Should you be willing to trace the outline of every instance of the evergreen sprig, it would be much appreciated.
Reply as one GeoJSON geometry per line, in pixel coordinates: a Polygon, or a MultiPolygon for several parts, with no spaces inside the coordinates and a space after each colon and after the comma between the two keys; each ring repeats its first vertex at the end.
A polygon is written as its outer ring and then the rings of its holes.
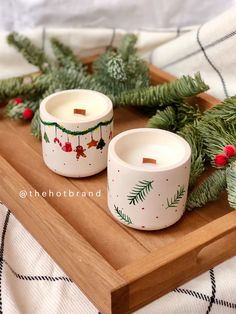
{"type": "Polygon", "coordinates": [[[174,103],[179,102],[188,97],[196,95],[200,93],[204,92],[209,89],[209,86],[205,84],[200,75],[200,73],[196,73],[194,77],[184,76],[171,82],[160,85],[144,88],[137,90],[133,90],[122,93],[113,98],[113,101],[116,106],[132,105],[139,106],[149,106],[162,107],[165,105],[170,105],[174,103]]]}
{"type": "Polygon", "coordinates": [[[48,59],[43,50],[37,47],[26,37],[15,32],[13,32],[8,35],[7,40],[9,44],[17,48],[18,51],[22,53],[22,54],[28,62],[36,66],[43,72],[50,72],[52,67],[52,62],[48,59]]]}
{"type": "Polygon", "coordinates": [[[37,139],[41,140],[41,129],[40,116],[39,109],[37,109],[32,120],[31,125],[31,131],[32,135],[36,137],[37,139]]]}
{"type": "Polygon", "coordinates": [[[120,219],[121,220],[128,224],[128,225],[133,223],[132,222],[132,221],[130,217],[124,213],[123,212],[123,211],[118,208],[118,207],[114,205],[116,214],[117,214],[120,219]]]}
{"type": "Polygon", "coordinates": [[[176,114],[176,112],[174,108],[170,106],[169,106],[162,110],[157,110],[155,115],[150,118],[148,122],[147,126],[151,128],[157,128],[166,130],[171,131],[176,131],[177,127],[176,114]]]}
{"type": "Polygon", "coordinates": [[[23,119],[23,113],[26,108],[28,108],[32,110],[34,113],[38,108],[39,104],[38,101],[30,101],[26,100],[20,104],[16,105],[15,106],[14,102],[9,102],[7,106],[6,107],[5,113],[6,117],[10,118],[14,120],[18,120],[23,119]]]}
{"type": "Polygon", "coordinates": [[[134,186],[132,190],[127,197],[129,201],[129,204],[133,204],[134,205],[138,203],[139,202],[143,202],[147,195],[153,187],[152,184],[154,181],[153,181],[144,180],[140,181],[134,186]]]}
{"type": "Polygon", "coordinates": [[[229,203],[232,208],[236,209],[236,161],[235,161],[230,164],[230,165],[226,170],[226,177],[227,185],[228,199],[229,203]]]}
{"type": "Polygon", "coordinates": [[[50,42],[55,56],[60,65],[67,69],[71,69],[71,68],[77,71],[81,72],[82,71],[85,75],[86,68],[82,63],[75,55],[72,50],[72,49],[65,45],[55,38],[51,38],[50,42]]]}
{"type": "MultiPolygon", "coordinates": [[[[151,117],[148,122],[148,127],[157,128],[168,130],[174,132],[178,131],[186,125],[192,123],[201,119],[202,115],[197,105],[191,105],[185,102],[173,104],[161,110],[157,109],[156,114],[151,117]]],[[[150,112],[150,107],[149,110],[150,112]]]]}
{"type": "Polygon", "coordinates": [[[197,122],[193,124],[188,124],[179,131],[178,134],[184,138],[189,144],[191,148],[191,165],[190,180],[189,184],[191,188],[195,183],[197,179],[202,173],[205,169],[205,154],[203,146],[203,139],[201,135],[197,126],[197,122]]]}
{"type": "Polygon", "coordinates": [[[233,123],[235,122],[236,112],[236,96],[231,97],[227,98],[224,101],[219,104],[216,105],[204,112],[203,121],[210,121],[218,119],[222,119],[223,120],[227,123],[233,123]]]}
{"type": "Polygon", "coordinates": [[[212,120],[205,120],[201,121],[198,125],[198,129],[200,133],[203,140],[204,145],[204,149],[207,155],[212,161],[212,166],[215,166],[214,159],[216,154],[221,154],[225,145],[231,144],[236,146],[236,118],[232,123],[228,123],[224,120],[219,118],[212,120]]]}
{"type": "Polygon", "coordinates": [[[207,202],[214,201],[218,199],[222,191],[223,192],[226,188],[226,172],[223,168],[223,170],[215,170],[215,172],[204,180],[197,188],[192,191],[188,198],[187,203],[187,210],[191,211],[195,208],[204,206],[207,202]]]}
{"type": "Polygon", "coordinates": [[[125,62],[127,62],[131,56],[136,54],[136,50],[135,46],[137,41],[137,36],[136,36],[133,34],[126,34],[128,35],[124,36],[121,42],[120,47],[118,47],[118,51],[119,53],[122,57],[125,62]]]}
{"type": "Polygon", "coordinates": [[[134,40],[134,35],[128,33],[122,40],[120,48],[116,52],[114,49],[110,49],[105,53],[100,56],[93,64],[93,76],[95,81],[99,82],[102,88],[101,91],[111,97],[118,95],[123,92],[128,90],[140,88],[145,87],[149,85],[149,77],[148,68],[146,64],[137,56],[135,46],[136,40],[134,40]]]}
{"type": "Polygon", "coordinates": [[[174,198],[170,198],[170,201],[167,197],[167,204],[166,209],[170,208],[177,207],[180,201],[183,197],[186,191],[185,192],[185,188],[186,187],[182,186],[177,190],[176,194],[172,197],[174,198]]]}

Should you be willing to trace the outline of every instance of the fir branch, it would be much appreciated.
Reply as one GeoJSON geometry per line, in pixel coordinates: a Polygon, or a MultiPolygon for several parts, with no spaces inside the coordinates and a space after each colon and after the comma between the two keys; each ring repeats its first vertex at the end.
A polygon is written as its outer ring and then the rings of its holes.
{"type": "Polygon", "coordinates": [[[40,94],[44,92],[49,87],[53,80],[53,76],[51,72],[50,74],[41,75],[32,77],[31,76],[27,77],[22,77],[9,79],[0,81],[0,100],[11,99],[11,98],[20,97],[40,96],[40,94]]]}
{"type": "Polygon", "coordinates": [[[178,129],[180,129],[182,128],[186,125],[190,123],[193,123],[197,121],[200,121],[202,117],[202,114],[199,109],[198,105],[195,104],[193,105],[188,104],[190,103],[184,102],[177,106],[177,123],[178,129]]]}
{"type": "Polygon", "coordinates": [[[31,122],[31,132],[33,136],[40,140],[41,140],[41,129],[40,116],[39,109],[37,109],[31,122]]]}
{"type": "Polygon", "coordinates": [[[149,84],[149,74],[147,65],[137,56],[135,49],[131,47],[134,43],[134,36],[128,35],[124,39],[123,46],[120,51],[115,51],[109,50],[98,58],[93,65],[93,76],[96,82],[99,82],[102,88],[101,91],[106,94],[111,96],[117,95],[125,91],[140,88],[147,87],[149,84]],[[128,55],[129,51],[133,51],[133,54],[128,55]]]}
{"type": "Polygon", "coordinates": [[[230,165],[226,170],[226,179],[227,183],[228,199],[229,203],[232,208],[236,209],[236,161],[235,161],[230,164],[230,165]]]}
{"type": "Polygon", "coordinates": [[[8,44],[13,46],[17,48],[18,51],[22,53],[22,54],[28,62],[36,66],[43,72],[50,72],[52,66],[51,62],[46,56],[42,49],[41,49],[37,47],[26,37],[15,32],[13,32],[9,34],[7,38],[8,44]]]}
{"type": "Polygon", "coordinates": [[[231,97],[227,98],[226,98],[223,102],[217,105],[216,105],[204,112],[203,121],[211,121],[217,119],[221,119],[228,123],[234,123],[236,118],[236,96],[231,97]]]}
{"type": "Polygon", "coordinates": [[[130,217],[122,212],[122,210],[118,210],[120,209],[118,207],[114,205],[116,214],[117,214],[120,219],[121,220],[125,222],[129,225],[130,224],[132,224],[132,221],[130,217]]]}
{"type": "Polygon", "coordinates": [[[162,129],[171,131],[175,131],[177,127],[176,114],[175,110],[173,107],[169,106],[162,111],[161,110],[157,110],[156,114],[149,119],[147,127],[154,128],[162,129]]]}
{"type": "Polygon", "coordinates": [[[183,197],[186,191],[185,192],[185,187],[183,186],[181,186],[177,191],[173,198],[170,199],[170,201],[167,197],[167,204],[166,209],[174,207],[177,207],[180,201],[183,197]]]}
{"type": "Polygon", "coordinates": [[[192,191],[188,198],[187,203],[187,210],[191,211],[192,210],[197,207],[201,207],[205,205],[210,201],[214,201],[218,199],[222,191],[223,192],[226,188],[226,171],[224,170],[216,170],[213,174],[205,179],[197,188],[192,191]]]}
{"type": "Polygon", "coordinates": [[[232,123],[228,123],[222,119],[218,119],[212,120],[202,120],[198,125],[198,129],[202,137],[204,144],[205,148],[204,149],[208,157],[211,158],[213,168],[215,166],[214,159],[216,155],[222,153],[223,147],[229,144],[236,146],[236,118],[232,123]]]}
{"type": "Polygon", "coordinates": [[[81,71],[85,73],[86,69],[86,68],[78,59],[73,52],[72,49],[65,45],[55,38],[51,38],[51,40],[50,40],[53,51],[60,65],[61,65],[67,69],[71,69],[72,68],[76,70],[77,71],[81,72],[81,71]]]}
{"type": "Polygon", "coordinates": [[[23,83],[23,77],[16,77],[18,78],[13,78],[2,80],[0,82],[0,101],[2,101],[8,98],[12,98],[17,96],[21,94],[19,93],[18,92],[18,91],[23,83]]]}
{"type": "Polygon", "coordinates": [[[205,169],[205,153],[203,147],[203,140],[200,133],[198,128],[197,127],[197,123],[193,124],[188,124],[177,133],[184,138],[189,144],[191,148],[191,165],[190,180],[189,184],[191,188],[195,183],[197,179],[202,173],[205,169]]]}
{"type": "Polygon", "coordinates": [[[5,109],[5,116],[9,118],[14,120],[18,120],[23,119],[23,113],[26,108],[28,108],[32,110],[34,112],[38,109],[39,105],[39,103],[38,101],[34,101],[24,100],[24,102],[20,104],[16,105],[11,101],[8,103],[5,109]]]}
{"type": "Polygon", "coordinates": [[[108,73],[110,77],[111,78],[117,81],[121,81],[122,82],[127,80],[126,70],[125,68],[125,64],[122,58],[119,54],[117,54],[111,58],[107,63],[107,67],[108,73]]]}
{"type": "Polygon", "coordinates": [[[116,106],[134,105],[139,106],[151,106],[161,107],[164,105],[170,105],[174,103],[182,101],[185,98],[196,95],[209,89],[209,86],[204,83],[199,72],[193,78],[189,76],[184,76],[171,82],[162,84],[162,85],[153,86],[137,90],[133,90],[122,93],[114,97],[113,101],[116,106]]]}
{"type": "Polygon", "coordinates": [[[139,181],[139,183],[135,185],[131,192],[130,193],[127,197],[129,201],[129,204],[133,204],[134,205],[140,201],[143,202],[146,197],[146,196],[150,191],[153,187],[152,186],[153,181],[141,180],[143,181],[139,181]]]}
{"type": "Polygon", "coordinates": [[[121,55],[124,61],[128,61],[128,60],[132,54],[133,56],[136,52],[135,45],[137,41],[137,36],[136,36],[133,34],[126,34],[122,39],[120,46],[118,49],[118,51],[121,55]]]}

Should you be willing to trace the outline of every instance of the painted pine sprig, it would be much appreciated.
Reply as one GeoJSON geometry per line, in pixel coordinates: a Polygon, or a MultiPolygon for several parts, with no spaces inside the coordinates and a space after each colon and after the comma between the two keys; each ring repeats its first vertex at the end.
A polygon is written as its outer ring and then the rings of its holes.
{"type": "Polygon", "coordinates": [[[138,203],[139,202],[143,202],[147,195],[153,187],[152,184],[155,181],[141,180],[143,181],[139,181],[138,184],[136,184],[128,196],[129,204],[133,204],[134,205],[138,203]]]}
{"type": "Polygon", "coordinates": [[[167,204],[166,209],[174,207],[177,207],[178,204],[184,195],[185,191],[185,187],[183,186],[181,186],[177,191],[173,198],[170,199],[170,201],[167,197],[167,204]]]}
{"type": "Polygon", "coordinates": [[[120,219],[121,220],[128,224],[128,225],[131,224],[132,224],[132,220],[131,219],[128,215],[124,214],[122,210],[121,210],[116,206],[114,204],[116,214],[117,214],[120,219]]]}

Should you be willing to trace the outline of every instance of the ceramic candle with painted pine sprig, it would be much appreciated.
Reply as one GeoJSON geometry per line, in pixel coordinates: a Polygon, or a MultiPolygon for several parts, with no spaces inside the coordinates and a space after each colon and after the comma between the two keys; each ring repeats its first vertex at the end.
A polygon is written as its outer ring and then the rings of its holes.
{"type": "Polygon", "coordinates": [[[173,133],[164,130],[156,129],[142,128],[140,129],[133,129],[122,133],[113,138],[109,146],[108,153],[108,206],[113,216],[120,222],[130,227],[142,230],[156,230],[165,228],[173,224],[179,220],[183,214],[185,210],[190,171],[191,157],[191,150],[189,144],[181,137],[173,133]]]}
{"type": "Polygon", "coordinates": [[[113,127],[113,108],[111,100],[106,96],[96,91],[79,89],[77,90],[67,90],[55,93],[45,98],[40,105],[40,112],[42,139],[43,157],[45,164],[53,171],[61,175],[69,177],[84,177],[93,175],[105,169],[107,165],[107,157],[108,145],[112,137],[113,127]]]}

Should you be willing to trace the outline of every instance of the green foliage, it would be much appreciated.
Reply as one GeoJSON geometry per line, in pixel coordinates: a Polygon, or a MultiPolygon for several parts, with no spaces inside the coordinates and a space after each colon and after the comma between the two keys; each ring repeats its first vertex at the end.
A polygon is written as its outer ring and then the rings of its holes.
{"type": "Polygon", "coordinates": [[[188,124],[179,131],[178,134],[184,138],[189,144],[190,145],[192,154],[191,155],[191,165],[190,180],[189,185],[192,187],[195,183],[197,179],[202,173],[205,169],[205,153],[203,147],[203,139],[197,127],[197,123],[193,124],[188,124]]]}
{"type": "Polygon", "coordinates": [[[86,68],[82,63],[75,55],[71,49],[67,46],[65,45],[55,38],[51,38],[51,44],[55,57],[56,57],[59,64],[60,65],[67,69],[73,69],[80,72],[82,71],[85,72],[86,70],[86,68]]]}
{"type": "Polygon", "coordinates": [[[219,119],[221,119],[228,123],[235,123],[236,111],[236,96],[231,97],[227,98],[220,104],[214,106],[210,109],[205,112],[204,111],[203,121],[209,121],[219,119]]]}
{"type": "Polygon", "coordinates": [[[169,106],[162,111],[161,110],[157,110],[156,114],[149,119],[148,124],[147,126],[151,128],[157,128],[172,131],[176,131],[177,128],[176,111],[173,107],[169,106]]]}
{"type": "Polygon", "coordinates": [[[121,56],[122,55],[116,54],[110,58],[107,63],[107,71],[110,78],[119,82],[120,81],[122,82],[127,80],[125,65],[125,64],[121,56]]]}
{"type": "Polygon", "coordinates": [[[222,192],[226,189],[226,172],[223,168],[223,170],[215,170],[215,172],[204,180],[197,188],[192,191],[188,198],[187,205],[187,209],[190,211],[197,207],[201,207],[205,205],[207,202],[217,200],[222,192]]]}
{"type": "Polygon", "coordinates": [[[13,32],[8,35],[7,40],[9,44],[17,48],[22,54],[28,62],[36,66],[43,72],[50,72],[52,65],[51,61],[47,58],[43,50],[37,47],[26,37],[15,32],[13,32]]]}
{"type": "Polygon", "coordinates": [[[10,98],[16,97],[22,94],[18,92],[21,87],[23,83],[23,78],[21,77],[16,77],[18,78],[13,78],[2,80],[0,82],[0,101],[4,101],[8,98],[10,98]]]}
{"type": "Polygon", "coordinates": [[[136,54],[136,52],[135,45],[137,41],[137,36],[136,36],[133,34],[127,34],[127,35],[123,37],[119,48],[118,47],[118,52],[122,57],[125,62],[126,62],[131,58],[129,57],[136,54]]]}
{"type": "Polygon", "coordinates": [[[172,106],[168,106],[163,110],[157,110],[155,115],[150,118],[147,126],[153,128],[158,128],[168,130],[174,132],[179,130],[184,127],[184,126],[200,119],[202,115],[196,105],[194,106],[190,105],[187,103],[183,102],[183,103],[172,104],[172,106]]]}
{"type": "Polygon", "coordinates": [[[122,210],[118,210],[120,209],[118,207],[114,205],[116,214],[117,214],[120,219],[121,220],[128,224],[128,225],[133,223],[132,222],[132,221],[130,217],[122,212],[122,210]]]}
{"type": "Polygon", "coordinates": [[[30,96],[38,97],[46,90],[47,90],[53,80],[53,76],[51,72],[50,74],[44,74],[39,76],[35,76],[33,77],[29,76],[24,78],[22,77],[9,79],[0,81],[0,100],[3,101],[14,98],[15,97],[32,97],[30,96]]]}
{"type": "MultiPolygon", "coordinates": [[[[31,125],[31,131],[32,135],[41,140],[41,129],[40,116],[39,109],[37,109],[32,120],[31,125]]],[[[47,137],[48,141],[50,140],[47,137]]]]}
{"type": "Polygon", "coordinates": [[[191,105],[186,102],[183,102],[177,106],[177,126],[178,130],[184,127],[185,125],[190,124],[191,124],[200,120],[201,120],[202,116],[202,114],[199,109],[198,105],[191,105]]]}
{"type": "Polygon", "coordinates": [[[228,199],[229,203],[232,208],[236,209],[236,161],[235,161],[230,164],[230,165],[226,170],[226,179],[227,183],[228,199]]]}
{"type": "Polygon", "coordinates": [[[177,191],[175,195],[169,200],[167,197],[167,204],[166,209],[170,208],[177,207],[180,201],[183,197],[186,191],[185,192],[185,187],[183,186],[181,186],[177,191]]]}
{"type": "Polygon", "coordinates": [[[205,148],[204,148],[207,155],[212,161],[212,166],[215,166],[214,159],[215,155],[222,153],[223,149],[225,145],[231,144],[236,146],[236,118],[232,123],[228,123],[222,119],[215,119],[213,120],[204,120],[199,123],[198,128],[200,133],[202,137],[205,148]]]}
{"type": "Polygon", "coordinates": [[[204,83],[199,72],[193,78],[189,76],[184,76],[171,82],[160,85],[148,87],[136,90],[127,91],[120,94],[113,98],[114,104],[118,106],[131,105],[139,106],[162,107],[166,105],[172,105],[173,103],[180,102],[184,99],[188,97],[196,95],[209,89],[209,86],[204,83]]]}
{"type": "Polygon", "coordinates": [[[139,183],[135,185],[135,186],[132,190],[127,197],[129,201],[129,204],[133,204],[134,205],[140,201],[143,202],[147,195],[153,187],[152,186],[153,181],[143,180],[141,181],[139,181],[139,183]]]}
{"type": "Polygon", "coordinates": [[[119,47],[118,51],[110,50],[103,54],[94,62],[93,67],[93,76],[96,81],[102,86],[101,91],[106,94],[112,96],[120,94],[120,93],[131,89],[135,89],[148,86],[149,84],[149,79],[148,68],[146,64],[137,56],[135,47],[134,46],[136,42],[136,36],[129,34],[123,37],[120,48],[119,47]]]}
{"type": "Polygon", "coordinates": [[[14,120],[18,120],[23,119],[23,111],[27,108],[31,109],[34,113],[38,108],[39,104],[38,101],[34,101],[24,100],[24,102],[20,104],[16,105],[15,104],[13,101],[11,101],[7,104],[5,112],[6,117],[10,118],[14,120]]]}

